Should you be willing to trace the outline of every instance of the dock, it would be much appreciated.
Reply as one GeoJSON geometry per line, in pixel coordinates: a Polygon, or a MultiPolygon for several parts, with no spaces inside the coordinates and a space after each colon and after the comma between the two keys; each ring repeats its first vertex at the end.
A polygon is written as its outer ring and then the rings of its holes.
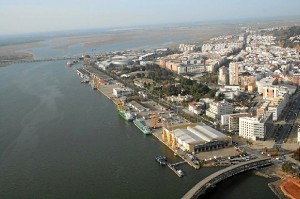
{"type": "Polygon", "coordinates": [[[171,150],[177,155],[185,162],[189,164],[191,166],[196,169],[200,169],[200,165],[198,165],[194,164],[191,160],[190,162],[187,158],[185,158],[184,154],[181,154],[179,153],[170,146],[165,142],[163,141],[161,136],[159,135],[161,134],[160,130],[156,130],[158,131],[152,133],[153,137],[154,136],[166,146],[171,150]]]}
{"type": "Polygon", "coordinates": [[[176,166],[187,163],[186,161],[182,161],[178,162],[170,165],[175,166],[176,166]]]}
{"type": "MultiPolygon", "coordinates": [[[[173,164],[167,163],[167,165],[178,177],[183,177],[183,174],[179,172],[178,172],[179,170],[176,170],[173,164]]],[[[181,170],[180,171],[181,171],[181,170]]]]}

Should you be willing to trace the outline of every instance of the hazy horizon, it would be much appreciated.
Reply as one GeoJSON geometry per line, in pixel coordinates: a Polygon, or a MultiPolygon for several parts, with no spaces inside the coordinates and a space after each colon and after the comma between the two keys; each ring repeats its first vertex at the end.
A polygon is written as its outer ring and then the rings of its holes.
{"type": "Polygon", "coordinates": [[[216,0],[209,1],[203,0],[189,0],[184,2],[180,0],[155,0],[149,1],[127,0],[66,0],[54,1],[22,0],[0,0],[0,24],[1,28],[0,35],[13,35],[33,33],[65,31],[95,29],[120,28],[154,25],[205,22],[210,22],[223,20],[232,21],[244,19],[257,19],[272,18],[299,17],[298,9],[300,6],[300,1],[292,0],[255,0],[251,1],[235,0],[228,1],[216,0]]]}

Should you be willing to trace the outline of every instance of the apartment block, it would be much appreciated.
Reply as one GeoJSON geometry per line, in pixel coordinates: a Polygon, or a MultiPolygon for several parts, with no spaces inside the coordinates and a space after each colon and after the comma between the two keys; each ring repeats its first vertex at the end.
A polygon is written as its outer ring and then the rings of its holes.
{"type": "Polygon", "coordinates": [[[214,119],[220,120],[222,115],[231,114],[233,113],[233,105],[225,100],[218,102],[213,102],[209,105],[209,109],[207,110],[206,111],[206,115],[214,119]]]}
{"type": "Polygon", "coordinates": [[[256,140],[264,140],[268,129],[272,126],[272,113],[267,113],[265,114],[260,116],[254,117],[243,117],[239,118],[239,136],[240,136],[247,139],[256,140]]]}

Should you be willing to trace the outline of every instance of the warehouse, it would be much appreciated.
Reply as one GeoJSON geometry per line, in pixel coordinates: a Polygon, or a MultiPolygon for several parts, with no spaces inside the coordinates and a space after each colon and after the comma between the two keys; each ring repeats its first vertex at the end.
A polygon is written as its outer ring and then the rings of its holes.
{"type": "Polygon", "coordinates": [[[162,136],[164,141],[165,141],[171,146],[175,149],[179,149],[193,153],[196,153],[224,148],[228,146],[232,145],[232,138],[206,125],[198,125],[194,127],[190,126],[184,129],[180,128],[174,130],[170,130],[164,127],[162,136]]]}

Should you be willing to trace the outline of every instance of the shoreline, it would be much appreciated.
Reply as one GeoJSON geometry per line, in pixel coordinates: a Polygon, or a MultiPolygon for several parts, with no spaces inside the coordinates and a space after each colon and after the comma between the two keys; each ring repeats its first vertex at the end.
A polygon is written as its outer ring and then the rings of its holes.
{"type": "Polygon", "coordinates": [[[296,198],[294,193],[298,191],[292,188],[293,185],[298,186],[298,189],[300,189],[300,180],[297,178],[291,177],[289,174],[282,171],[280,166],[278,165],[272,165],[272,166],[264,168],[263,168],[257,172],[254,173],[255,175],[267,178],[279,178],[273,182],[268,183],[269,187],[276,196],[281,199],[288,199],[292,198],[293,199],[298,198],[296,195],[296,198]]]}

